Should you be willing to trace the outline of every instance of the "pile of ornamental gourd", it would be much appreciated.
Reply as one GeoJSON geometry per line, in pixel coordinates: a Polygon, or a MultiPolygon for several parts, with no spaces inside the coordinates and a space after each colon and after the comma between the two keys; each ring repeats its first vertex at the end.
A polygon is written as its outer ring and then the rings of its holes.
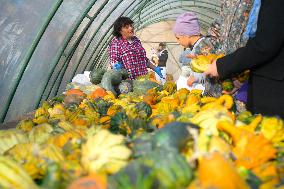
{"type": "Polygon", "coordinates": [[[85,86],[70,82],[67,89],[63,94],[45,102],[36,110],[33,119],[27,119],[20,121],[15,129],[4,130],[0,131],[0,188],[11,189],[60,189],[64,188],[73,189],[176,189],[244,189],[248,188],[259,189],[283,188],[284,170],[284,127],[283,122],[280,118],[254,115],[247,111],[237,114],[233,97],[229,95],[223,95],[218,98],[202,96],[201,91],[183,89],[177,90],[174,82],[168,81],[162,86],[156,83],[152,73],[133,81],[127,80],[126,73],[119,71],[110,71],[96,70],[91,74],[93,85],[85,86]],[[102,78],[107,74],[108,78],[102,78]]]}

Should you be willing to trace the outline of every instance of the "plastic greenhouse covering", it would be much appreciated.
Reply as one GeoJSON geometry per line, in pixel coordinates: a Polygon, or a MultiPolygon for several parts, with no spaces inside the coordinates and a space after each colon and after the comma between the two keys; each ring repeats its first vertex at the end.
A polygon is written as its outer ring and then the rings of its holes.
{"type": "Polygon", "coordinates": [[[1,106],[0,113],[0,118],[1,122],[5,122],[31,111],[38,107],[43,101],[63,92],[67,84],[76,74],[99,67],[107,67],[108,63],[107,50],[106,52],[107,45],[112,38],[111,29],[116,18],[123,15],[130,17],[134,21],[136,30],[142,29],[152,24],[157,23],[162,21],[173,20],[181,13],[188,10],[196,12],[198,14],[201,26],[204,31],[217,16],[220,9],[220,4],[219,0],[64,0],[27,0],[23,1],[19,0],[12,0],[8,1],[2,0],[0,2],[0,102],[1,106]]]}

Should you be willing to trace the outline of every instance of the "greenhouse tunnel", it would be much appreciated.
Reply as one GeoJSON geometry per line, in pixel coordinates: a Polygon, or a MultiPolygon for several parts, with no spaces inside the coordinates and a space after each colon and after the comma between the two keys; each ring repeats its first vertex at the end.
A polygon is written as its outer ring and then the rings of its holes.
{"type": "Polygon", "coordinates": [[[220,10],[220,4],[219,0],[64,0],[44,0],[28,0],[24,1],[16,0],[1,1],[0,12],[0,100],[1,107],[0,114],[0,122],[7,122],[34,110],[45,100],[49,99],[63,92],[66,86],[76,74],[95,68],[108,66],[107,46],[112,37],[112,27],[115,20],[121,16],[129,16],[134,22],[136,32],[144,28],[153,24],[165,21],[173,21],[181,13],[187,11],[192,11],[197,12],[201,26],[204,31],[217,16],[220,10]]]}

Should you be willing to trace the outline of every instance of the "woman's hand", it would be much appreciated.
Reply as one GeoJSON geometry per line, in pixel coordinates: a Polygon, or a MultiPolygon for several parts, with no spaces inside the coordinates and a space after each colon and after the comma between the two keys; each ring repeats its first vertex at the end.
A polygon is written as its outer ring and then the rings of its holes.
{"type": "Polygon", "coordinates": [[[187,85],[191,87],[195,81],[195,78],[192,76],[190,76],[187,81],[187,85]]]}
{"type": "Polygon", "coordinates": [[[184,56],[186,56],[186,57],[191,59],[196,58],[196,55],[192,54],[188,54],[184,56]]]}
{"type": "Polygon", "coordinates": [[[204,73],[206,76],[218,77],[219,76],[218,73],[216,64],[216,60],[212,60],[214,61],[209,65],[207,69],[204,73]]]}

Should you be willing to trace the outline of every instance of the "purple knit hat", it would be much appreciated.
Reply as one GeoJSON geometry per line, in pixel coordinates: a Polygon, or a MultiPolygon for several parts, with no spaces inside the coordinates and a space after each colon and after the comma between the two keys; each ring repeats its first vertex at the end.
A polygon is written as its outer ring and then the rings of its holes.
{"type": "Polygon", "coordinates": [[[199,35],[200,33],[200,29],[197,16],[194,12],[186,12],[184,13],[183,13],[177,17],[176,22],[173,28],[173,30],[174,34],[179,35],[184,35],[188,36],[199,35]]]}

